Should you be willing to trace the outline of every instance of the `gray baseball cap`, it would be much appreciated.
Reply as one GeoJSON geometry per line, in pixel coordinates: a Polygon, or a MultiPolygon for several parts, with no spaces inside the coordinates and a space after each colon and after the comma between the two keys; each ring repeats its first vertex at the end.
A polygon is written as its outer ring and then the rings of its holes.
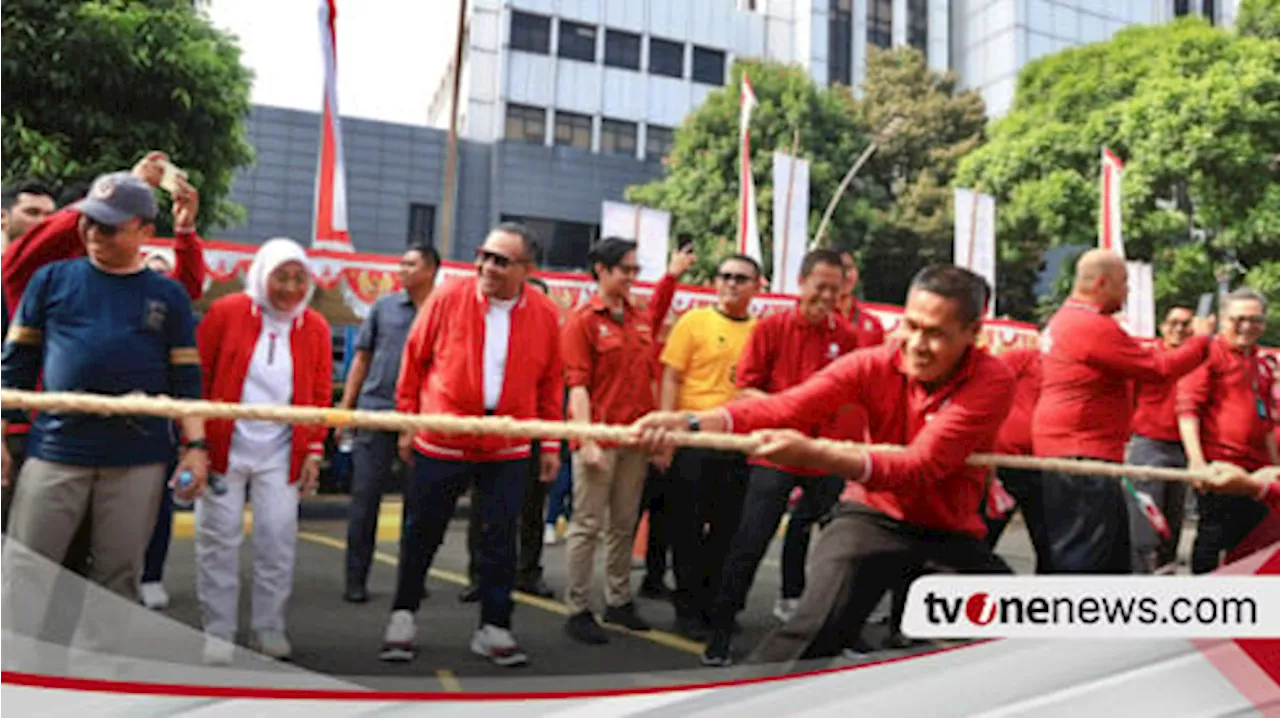
{"type": "Polygon", "coordinates": [[[101,175],[95,179],[86,197],[75,203],[73,207],[93,220],[107,226],[115,227],[135,216],[149,222],[154,221],[158,209],[152,188],[129,171],[120,171],[101,175]]]}

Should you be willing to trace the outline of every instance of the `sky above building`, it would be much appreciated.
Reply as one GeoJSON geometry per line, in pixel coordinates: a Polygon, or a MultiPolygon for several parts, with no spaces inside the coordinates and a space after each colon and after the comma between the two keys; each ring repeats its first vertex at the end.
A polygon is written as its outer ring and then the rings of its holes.
{"type": "MultiPolygon", "coordinates": [[[[337,19],[339,104],[342,115],[407,124],[426,125],[428,105],[453,51],[458,0],[337,0],[337,19]]],[[[252,103],[319,112],[323,94],[323,73],[318,22],[319,0],[211,0],[205,9],[214,25],[237,36],[245,63],[255,74],[251,97],[252,103]]]]}

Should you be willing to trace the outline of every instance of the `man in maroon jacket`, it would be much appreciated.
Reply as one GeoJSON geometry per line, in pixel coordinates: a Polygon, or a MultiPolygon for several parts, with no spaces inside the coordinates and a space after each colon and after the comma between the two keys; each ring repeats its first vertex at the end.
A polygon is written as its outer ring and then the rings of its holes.
{"type": "Polygon", "coordinates": [[[764,443],[755,455],[775,463],[816,468],[846,479],[845,492],[813,551],[808,582],[795,616],[756,647],[753,662],[778,662],[833,655],[856,642],[867,617],[886,590],[904,576],[921,574],[924,564],[944,570],[978,573],[1007,573],[1011,571],[982,541],[986,528],[978,509],[986,489],[986,469],[966,465],[970,454],[989,450],[1013,401],[1014,381],[1007,367],[976,347],[987,290],[981,277],[955,266],[932,266],[921,271],[911,283],[899,338],[879,347],[853,352],[796,386],[771,396],[736,401],[718,409],[695,413],[657,412],[637,422],[641,442],[655,451],[670,448],[672,430],[759,432],[764,443]],[[848,403],[865,410],[871,442],[907,445],[905,451],[872,453],[851,447],[831,448],[802,433],[816,416],[830,415],[848,403]]]}
{"type": "MultiPolygon", "coordinates": [[[[1072,294],[1051,320],[1043,338],[1042,386],[1033,421],[1033,446],[1036,456],[1050,458],[1075,458],[1122,462],[1130,430],[1132,408],[1130,381],[1167,381],[1184,375],[1205,360],[1209,339],[1205,336],[1194,336],[1173,352],[1155,352],[1127,334],[1112,317],[1124,304],[1128,292],[1125,263],[1117,254],[1101,249],[1087,251],[1078,261],[1072,294]]],[[[1072,475],[1044,470],[1043,496],[1051,566],[1053,573],[1130,573],[1131,563],[1127,503],[1120,483],[1114,478],[1072,475]]],[[[1205,321],[1197,320],[1198,334],[1207,334],[1211,326],[1205,321]]]]}

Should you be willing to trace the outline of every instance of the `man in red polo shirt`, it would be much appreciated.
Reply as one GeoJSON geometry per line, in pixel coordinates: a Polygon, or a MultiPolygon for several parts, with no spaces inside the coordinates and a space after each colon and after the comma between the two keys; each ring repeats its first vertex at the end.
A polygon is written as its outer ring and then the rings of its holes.
{"type": "Polygon", "coordinates": [[[913,278],[903,316],[901,336],[883,346],[852,352],[798,385],[776,395],[736,401],[718,409],[694,413],[658,412],[637,422],[641,444],[656,451],[668,450],[673,430],[760,432],[765,443],[755,455],[781,465],[815,468],[847,479],[841,501],[814,548],[808,581],[795,616],[756,647],[752,662],[778,662],[833,655],[856,643],[865,620],[885,591],[906,575],[922,573],[924,563],[943,570],[980,573],[1007,573],[1011,570],[982,541],[986,528],[978,511],[986,486],[986,469],[966,465],[970,454],[989,450],[1013,401],[1014,381],[1008,370],[995,358],[976,348],[986,295],[985,282],[970,271],[954,266],[931,266],[913,278]],[[815,416],[829,416],[846,404],[855,404],[866,414],[870,441],[906,445],[905,451],[874,453],[852,448],[830,448],[804,434],[815,416]]]}
{"type": "MultiPolygon", "coordinates": [[[[1180,439],[1174,403],[1176,398],[1176,380],[1136,381],[1134,387],[1135,409],[1132,420],[1133,432],[1126,451],[1126,464],[1184,469],[1188,463],[1180,439]]],[[[1156,532],[1143,509],[1133,497],[1128,497],[1131,547],[1134,573],[1166,572],[1176,567],[1177,551],[1185,510],[1187,487],[1186,483],[1139,479],[1133,481],[1134,487],[1150,496],[1167,521],[1171,536],[1165,540],[1156,532]]],[[[1155,351],[1174,351],[1190,337],[1194,311],[1187,306],[1175,305],[1170,307],[1160,328],[1161,340],[1155,351]]]]}
{"type": "MultiPolygon", "coordinates": [[[[798,303],[794,311],[778,312],[759,320],[737,365],[735,381],[741,398],[769,396],[791,388],[829,365],[833,360],[859,347],[853,327],[833,311],[844,274],[838,253],[820,248],[807,254],[801,263],[798,303]]],[[[781,521],[793,489],[801,488],[805,515],[821,517],[837,502],[844,481],[819,469],[777,464],[761,457],[750,458],[749,478],[741,517],[721,574],[720,584],[708,617],[713,631],[701,661],[704,665],[729,666],[734,617],[743,608],[755,574],[781,521]]],[[[803,544],[784,548],[782,560],[783,592],[775,610],[793,614],[804,588],[810,525],[803,526],[803,544]]],[[[815,415],[805,433],[812,435],[838,436],[834,430],[848,424],[836,424],[827,416],[815,415]]],[[[860,431],[857,435],[842,438],[861,439],[860,431]]],[[[866,424],[858,417],[859,429],[866,424]]]]}
{"type": "Polygon", "coordinates": [[[844,279],[837,305],[837,310],[841,316],[850,322],[858,336],[859,346],[863,348],[878,345],[884,342],[885,336],[883,326],[878,318],[861,307],[856,295],[856,289],[860,276],[859,269],[852,253],[846,250],[840,253],[844,275],[844,279]]]}
{"type": "MultiPolygon", "coordinates": [[[[1209,462],[1228,462],[1251,472],[1280,463],[1280,455],[1273,429],[1275,419],[1271,405],[1272,375],[1257,351],[1257,343],[1265,329],[1267,306],[1265,297],[1252,289],[1240,288],[1229,294],[1224,304],[1225,318],[1221,333],[1212,343],[1207,361],[1177,384],[1177,419],[1190,467],[1202,468],[1209,462]]],[[[1267,510],[1263,504],[1247,497],[1198,493],[1199,523],[1191,561],[1192,573],[1206,573],[1218,567],[1223,552],[1229,552],[1265,517],[1267,510]]]]}
{"type": "MultiPolygon", "coordinates": [[[[1205,336],[1194,336],[1173,352],[1155,352],[1127,334],[1111,316],[1123,308],[1128,291],[1124,260],[1108,250],[1095,249],[1084,253],[1078,261],[1072,294],[1051,320],[1041,342],[1043,373],[1041,394],[1033,419],[1033,446],[1036,456],[1091,459],[1122,463],[1130,430],[1132,405],[1130,381],[1168,381],[1188,373],[1206,358],[1209,339],[1205,336]]],[[[1103,573],[1128,574],[1131,570],[1127,503],[1120,482],[1110,477],[1081,476],[1045,470],[1042,487],[1051,566],[1053,573],[1103,573]]],[[[1209,322],[1197,320],[1198,335],[1208,334],[1209,322]]]]}

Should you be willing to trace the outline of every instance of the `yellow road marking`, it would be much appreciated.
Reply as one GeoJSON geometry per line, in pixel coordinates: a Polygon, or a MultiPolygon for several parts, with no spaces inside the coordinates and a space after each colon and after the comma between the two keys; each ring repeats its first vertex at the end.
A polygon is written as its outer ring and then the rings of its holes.
{"type": "MultiPolygon", "coordinates": [[[[602,623],[602,627],[615,632],[631,635],[663,646],[695,655],[702,655],[706,645],[675,634],[655,629],[645,632],[636,632],[614,624],[602,623]]],[[[570,615],[571,609],[561,602],[516,591],[512,593],[513,601],[565,617],[570,615]]],[[[298,537],[303,540],[341,550],[347,549],[345,541],[321,534],[307,531],[299,531],[298,537]]],[[[430,577],[460,586],[465,586],[469,584],[468,578],[462,574],[434,567],[429,570],[430,577]]],[[[391,566],[398,566],[398,558],[384,552],[375,550],[373,557],[375,561],[391,566]]]]}
{"type": "Polygon", "coordinates": [[[441,684],[443,689],[448,692],[461,692],[461,686],[459,681],[455,674],[451,671],[446,669],[441,669],[436,672],[437,677],[441,684]]]}

